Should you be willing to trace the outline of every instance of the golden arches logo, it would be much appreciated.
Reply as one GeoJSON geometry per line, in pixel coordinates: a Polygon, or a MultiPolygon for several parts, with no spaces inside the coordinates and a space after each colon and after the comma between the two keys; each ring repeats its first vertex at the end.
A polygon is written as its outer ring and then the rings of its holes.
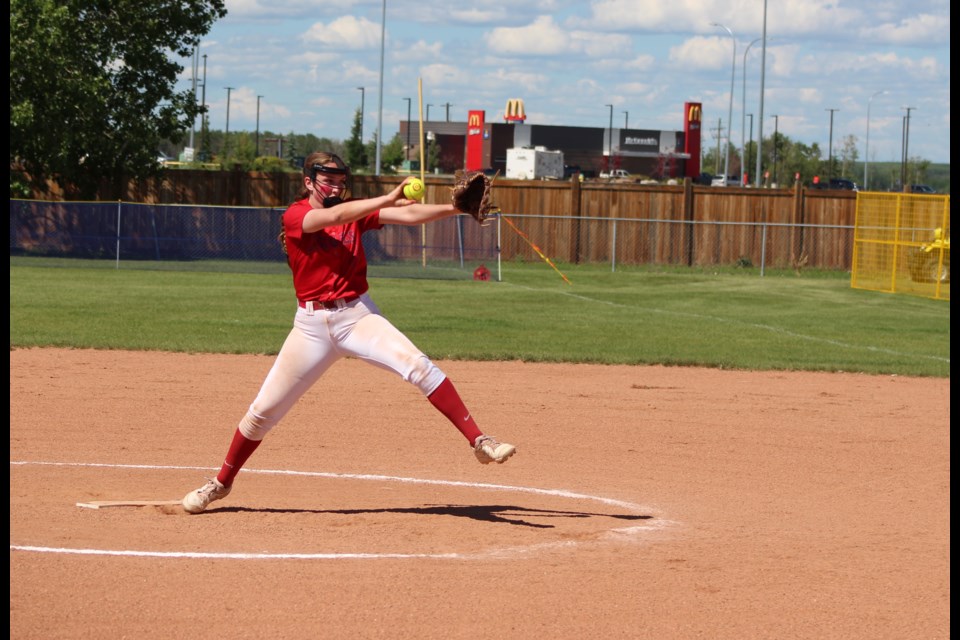
{"type": "Polygon", "coordinates": [[[469,127],[476,127],[480,126],[480,117],[478,113],[473,113],[469,115],[468,124],[469,127]]]}
{"type": "Polygon", "coordinates": [[[702,109],[701,105],[690,105],[688,112],[688,122],[700,122],[702,115],[702,109]]]}
{"type": "Polygon", "coordinates": [[[506,104],[504,115],[506,120],[526,120],[524,104],[522,99],[509,99],[506,104]]]}

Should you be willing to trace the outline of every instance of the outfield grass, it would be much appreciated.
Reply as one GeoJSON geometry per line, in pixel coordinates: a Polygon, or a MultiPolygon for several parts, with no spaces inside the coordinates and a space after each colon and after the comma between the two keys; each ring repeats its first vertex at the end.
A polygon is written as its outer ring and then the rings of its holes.
{"type": "MultiPolygon", "coordinates": [[[[503,282],[371,278],[371,293],[386,315],[433,359],[454,359],[688,365],[742,369],[841,371],[919,376],[950,377],[950,302],[851,289],[848,274],[833,272],[797,275],[789,271],[760,276],[756,270],[641,269],[611,273],[609,267],[558,265],[572,285],[545,264],[503,264],[503,282]]],[[[11,348],[46,346],[221,353],[276,353],[291,325],[296,305],[289,274],[77,268],[61,261],[11,259],[11,348]]]]}

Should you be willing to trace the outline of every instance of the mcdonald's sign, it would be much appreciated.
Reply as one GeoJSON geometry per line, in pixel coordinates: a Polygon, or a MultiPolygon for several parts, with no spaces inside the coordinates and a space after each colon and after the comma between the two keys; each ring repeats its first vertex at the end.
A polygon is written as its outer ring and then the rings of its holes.
{"type": "Polygon", "coordinates": [[[700,172],[702,103],[686,102],[684,106],[684,152],[690,155],[686,163],[686,177],[697,178],[700,172]]]}
{"type": "Polygon", "coordinates": [[[485,167],[483,149],[484,144],[485,120],[485,112],[481,110],[470,110],[468,113],[466,143],[466,156],[465,169],[469,171],[480,170],[485,167]]]}
{"type": "Polygon", "coordinates": [[[525,121],[526,117],[524,109],[524,104],[522,99],[508,99],[504,112],[504,119],[508,122],[521,122],[525,121]]]}

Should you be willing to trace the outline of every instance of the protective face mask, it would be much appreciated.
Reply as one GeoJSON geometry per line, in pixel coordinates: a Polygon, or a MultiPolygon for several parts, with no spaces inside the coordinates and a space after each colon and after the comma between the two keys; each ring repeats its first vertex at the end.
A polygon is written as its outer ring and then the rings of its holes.
{"type": "Polygon", "coordinates": [[[343,192],[343,188],[338,189],[328,184],[320,183],[315,181],[314,184],[318,196],[320,196],[324,207],[329,208],[337,205],[343,202],[343,198],[338,194],[343,192]]]}

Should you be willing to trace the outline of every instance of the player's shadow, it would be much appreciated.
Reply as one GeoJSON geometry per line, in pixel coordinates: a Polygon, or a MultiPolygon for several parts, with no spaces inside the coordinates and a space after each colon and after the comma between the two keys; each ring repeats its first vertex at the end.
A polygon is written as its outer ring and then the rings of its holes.
{"type": "Polygon", "coordinates": [[[205,513],[229,512],[238,513],[248,512],[253,513],[300,514],[304,513],[348,515],[377,514],[386,514],[390,513],[435,516],[450,516],[487,522],[546,529],[556,527],[552,524],[534,522],[530,519],[555,518],[607,518],[631,521],[652,519],[651,515],[596,513],[577,511],[554,510],[530,508],[513,505],[425,505],[418,507],[405,507],[358,509],[332,509],[328,510],[233,507],[223,507],[209,510],[205,513]]]}

